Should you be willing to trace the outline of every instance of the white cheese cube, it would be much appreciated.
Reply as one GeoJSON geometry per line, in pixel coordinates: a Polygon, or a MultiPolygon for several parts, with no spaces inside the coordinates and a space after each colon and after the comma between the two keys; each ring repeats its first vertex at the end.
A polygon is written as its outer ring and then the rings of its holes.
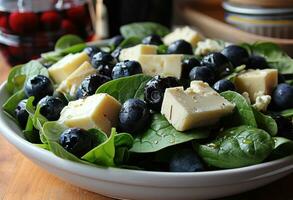
{"type": "Polygon", "coordinates": [[[63,81],[61,83],[57,89],[58,92],[64,93],[68,93],[72,96],[74,96],[75,95],[78,88],[81,83],[86,77],[95,73],[96,73],[96,71],[89,62],[86,61],[81,65],[71,74],[63,81]]]}
{"type": "Polygon", "coordinates": [[[178,40],[184,40],[188,42],[193,46],[191,47],[195,47],[197,44],[201,39],[201,38],[200,34],[196,31],[187,26],[186,26],[182,28],[176,28],[175,30],[164,37],[163,40],[166,45],[169,45],[174,42],[178,40]]]}
{"type": "Polygon", "coordinates": [[[120,53],[119,58],[120,61],[129,60],[137,60],[140,55],[151,54],[157,54],[157,46],[153,45],[150,45],[140,44],[133,47],[122,49],[120,53]]]}
{"type": "Polygon", "coordinates": [[[90,60],[89,56],[84,52],[80,52],[82,53],[72,54],[70,54],[66,56],[56,63],[54,64],[48,69],[50,77],[52,78],[55,83],[59,84],[64,80],[73,72],[83,63],[90,60]]]}
{"type": "Polygon", "coordinates": [[[237,90],[241,92],[241,93],[246,92],[249,94],[250,99],[253,104],[256,100],[257,96],[266,95],[271,95],[274,88],[277,86],[278,82],[278,71],[275,69],[266,69],[262,70],[249,70],[243,73],[238,75],[235,79],[235,85],[237,90]]]}
{"type": "Polygon", "coordinates": [[[181,78],[182,68],[182,63],[183,55],[178,54],[175,54],[171,55],[140,55],[137,61],[141,64],[142,68],[144,74],[152,76],[158,75],[165,76],[170,76],[175,77],[179,79],[181,78]]]}
{"type": "Polygon", "coordinates": [[[209,39],[207,39],[203,41],[199,41],[197,44],[197,46],[195,51],[195,55],[202,56],[204,56],[210,53],[215,52],[219,52],[223,50],[225,46],[225,44],[223,44],[221,45],[218,41],[209,39]]]}
{"type": "Polygon", "coordinates": [[[69,102],[68,106],[67,106],[62,110],[60,118],[58,121],[68,127],[77,127],[81,128],[86,129],[96,128],[101,130],[108,134],[111,132],[111,128],[117,126],[118,121],[118,117],[121,107],[121,105],[116,99],[109,95],[104,93],[99,93],[101,94],[97,94],[87,97],[87,98],[69,102]]]}
{"type": "Polygon", "coordinates": [[[271,100],[271,96],[269,95],[260,95],[262,96],[257,96],[256,99],[255,105],[254,103],[253,106],[256,110],[261,111],[266,111],[269,104],[270,104],[271,100]]]}
{"type": "Polygon", "coordinates": [[[171,88],[166,89],[163,101],[162,106],[161,112],[175,129],[179,131],[185,131],[193,128],[211,125],[215,123],[223,116],[232,113],[234,105],[221,96],[215,91],[211,88],[210,88],[208,84],[201,81],[192,81],[190,87],[184,91],[183,87],[179,87],[171,88]]]}

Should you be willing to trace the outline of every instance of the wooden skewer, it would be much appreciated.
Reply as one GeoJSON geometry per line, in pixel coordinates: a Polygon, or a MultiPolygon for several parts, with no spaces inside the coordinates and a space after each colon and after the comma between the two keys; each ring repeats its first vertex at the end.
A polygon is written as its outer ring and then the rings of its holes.
{"type": "Polygon", "coordinates": [[[265,42],[272,42],[277,44],[286,51],[292,56],[293,54],[293,39],[282,39],[262,36],[249,33],[238,29],[221,21],[204,14],[187,5],[184,5],[182,14],[185,20],[192,25],[199,29],[200,32],[207,37],[221,39],[229,42],[236,43],[241,43],[243,42],[252,43],[260,41],[265,42]]]}

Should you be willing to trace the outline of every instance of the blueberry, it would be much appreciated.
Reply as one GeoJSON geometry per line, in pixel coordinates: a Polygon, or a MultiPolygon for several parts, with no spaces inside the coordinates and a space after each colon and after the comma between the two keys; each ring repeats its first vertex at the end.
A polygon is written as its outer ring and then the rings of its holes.
{"type": "Polygon", "coordinates": [[[200,159],[194,151],[190,149],[181,149],[177,151],[176,151],[174,155],[171,159],[169,165],[169,171],[172,172],[199,172],[204,170],[204,166],[201,161],[200,159]]]}
{"type": "Polygon", "coordinates": [[[248,60],[247,65],[246,65],[248,69],[264,69],[268,68],[268,64],[265,58],[261,56],[255,55],[251,55],[253,56],[250,56],[248,60]]]}
{"type": "Polygon", "coordinates": [[[201,80],[205,82],[206,82],[211,85],[212,84],[213,84],[215,77],[214,73],[210,68],[206,66],[201,66],[203,67],[194,67],[191,71],[190,70],[189,77],[191,81],[196,80],[201,80]]]}
{"type": "Polygon", "coordinates": [[[142,39],[142,44],[153,45],[162,45],[163,43],[163,41],[162,41],[160,36],[155,34],[148,36],[142,39]]]}
{"type": "Polygon", "coordinates": [[[116,63],[116,62],[115,58],[111,56],[111,54],[104,52],[101,51],[96,54],[93,55],[91,61],[92,65],[96,70],[97,68],[97,73],[103,75],[111,77],[111,72],[113,67],[116,63]]]}
{"type": "Polygon", "coordinates": [[[94,74],[85,78],[82,82],[77,91],[77,99],[82,98],[95,94],[96,90],[103,84],[111,80],[112,79],[108,77],[103,75],[98,74],[94,74]]]}
{"type": "Polygon", "coordinates": [[[40,112],[47,120],[52,121],[58,120],[60,116],[60,114],[62,110],[66,105],[63,100],[57,97],[50,96],[46,96],[40,100],[38,104],[40,107],[40,112]]]}
{"type": "Polygon", "coordinates": [[[37,75],[27,80],[25,84],[24,91],[26,96],[29,97],[33,96],[35,97],[34,102],[34,104],[38,104],[36,103],[42,98],[48,95],[52,95],[54,91],[54,88],[52,83],[50,79],[45,76],[41,75],[37,75]]]}
{"type": "Polygon", "coordinates": [[[278,131],[277,135],[281,137],[284,137],[293,140],[293,125],[292,121],[288,118],[286,118],[278,114],[277,114],[272,115],[272,116],[276,122],[278,127],[278,131]]]}
{"type": "Polygon", "coordinates": [[[95,46],[88,46],[90,47],[86,47],[84,50],[84,51],[90,58],[94,55],[101,51],[100,48],[99,48],[95,46]]]}
{"type": "Polygon", "coordinates": [[[206,66],[213,70],[217,76],[218,77],[220,77],[225,76],[229,74],[233,71],[233,67],[232,65],[227,58],[222,54],[217,52],[215,53],[211,53],[206,56],[202,59],[201,64],[202,66],[206,66]]]}
{"type": "Polygon", "coordinates": [[[110,43],[110,45],[114,46],[115,48],[119,46],[122,42],[124,39],[125,38],[121,35],[117,35],[117,36],[112,37],[110,43]]]}
{"type": "Polygon", "coordinates": [[[244,64],[247,64],[249,57],[249,55],[246,49],[236,45],[231,45],[229,46],[224,48],[221,53],[228,58],[228,60],[232,63],[234,67],[237,67],[244,64]]]}
{"type": "Polygon", "coordinates": [[[135,133],[137,133],[142,130],[146,127],[150,120],[150,112],[145,102],[139,99],[128,99],[122,106],[121,110],[119,114],[119,127],[122,131],[134,134],[135,133]]]}
{"type": "Polygon", "coordinates": [[[86,130],[78,128],[72,128],[65,130],[60,136],[59,141],[62,147],[68,151],[69,152],[80,158],[81,157],[91,150],[93,147],[93,145],[92,138],[86,130]]]}
{"type": "Polygon", "coordinates": [[[195,58],[187,58],[189,59],[184,59],[182,63],[182,73],[181,78],[185,79],[189,79],[189,74],[192,69],[193,68],[197,66],[200,66],[200,62],[195,58]]]}
{"type": "Polygon", "coordinates": [[[214,89],[219,93],[230,90],[231,91],[235,91],[236,89],[234,85],[231,81],[226,79],[222,79],[222,80],[217,81],[213,86],[214,89]]]}
{"type": "Polygon", "coordinates": [[[19,123],[20,127],[23,129],[25,129],[29,115],[25,108],[26,107],[27,99],[23,99],[25,100],[21,100],[18,104],[15,110],[15,114],[16,118],[19,123]]]}
{"type": "Polygon", "coordinates": [[[281,84],[279,84],[275,89],[272,96],[273,102],[277,108],[282,109],[286,109],[293,108],[293,86],[288,85],[290,84],[283,83],[281,84]]]}
{"type": "Polygon", "coordinates": [[[174,42],[169,45],[167,52],[169,54],[182,54],[193,55],[193,50],[191,44],[187,42],[184,40],[178,40],[174,42]]]}
{"type": "Polygon", "coordinates": [[[139,62],[135,61],[132,61],[126,60],[121,62],[120,62],[115,65],[112,71],[112,77],[113,79],[117,79],[123,77],[125,77],[133,75],[142,73],[142,68],[139,62]]]}
{"type": "Polygon", "coordinates": [[[163,101],[164,95],[166,88],[175,87],[180,85],[179,81],[176,78],[172,77],[161,78],[160,76],[155,76],[149,81],[147,83],[144,89],[144,99],[149,107],[154,110],[156,111],[160,111],[161,110],[161,106],[163,101]]]}

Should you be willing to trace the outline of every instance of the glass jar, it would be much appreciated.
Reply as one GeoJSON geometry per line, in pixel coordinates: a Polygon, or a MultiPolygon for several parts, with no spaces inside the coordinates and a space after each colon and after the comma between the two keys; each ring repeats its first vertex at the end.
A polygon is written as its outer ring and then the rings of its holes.
{"type": "Polygon", "coordinates": [[[293,39],[293,1],[291,0],[282,1],[276,0],[262,0],[258,1],[252,0],[228,0],[223,3],[224,10],[226,10],[225,17],[226,22],[232,25],[237,27],[242,30],[252,33],[260,35],[279,38],[293,39]]]}
{"type": "Polygon", "coordinates": [[[2,53],[11,65],[24,63],[32,59],[38,58],[41,53],[52,50],[57,39],[65,34],[76,34],[86,40],[91,40],[94,35],[93,20],[94,14],[93,5],[91,0],[39,0],[0,0],[0,49],[2,53]]]}

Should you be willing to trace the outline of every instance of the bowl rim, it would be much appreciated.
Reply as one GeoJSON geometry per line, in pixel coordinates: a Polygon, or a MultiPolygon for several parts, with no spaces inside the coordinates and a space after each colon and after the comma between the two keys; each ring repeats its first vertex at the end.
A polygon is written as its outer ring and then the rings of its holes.
{"type": "MultiPolygon", "coordinates": [[[[173,172],[151,171],[140,170],[120,168],[113,167],[93,166],[68,160],[61,158],[49,151],[41,148],[27,141],[22,137],[7,124],[7,120],[11,120],[4,112],[1,104],[0,119],[0,134],[5,137],[7,141],[19,150],[27,157],[26,153],[23,153],[24,149],[34,152],[36,159],[54,167],[61,169],[64,171],[68,171],[74,174],[79,175],[93,179],[100,179],[109,182],[125,183],[122,181],[112,180],[108,173],[110,172],[110,175],[121,175],[129,173],[138,176],[143,176],[149,180],[151,180],[153,176],[159,179],[170,180],[176,178],[200,179],[206,177],[221,176],[226,177],[246,173],[251,173],[275,165],[279,165],[283,167],[273,173],[269,172],[249,179],[250,180],[261,178],[265,176],[270,176],[276,173],[280,173],[293,170],[293,155],[288,156],[280,159],[245,167],[230,169],[226,169],[210,171],[196,172],[173,172]],[[89,173],[91,172],[102,172],[100,173],[89,173]],[[288,163],[287,165],[283,165],[284,163],[288,163]],[[50,159],[50,163],[47,159],[46,158],[50,159]]],[[[6,100],[3,94],[7,93],[5,86],[7,82],[3,82],[0,87],[0,102],[6,100]]],[[[148,183],[147,181],[140,180],[142,185],[161,186],[163,185],[161,184],[148,183]]],[[[139,182],[139,180],[133,180],[129,177],[131,184],[140,185],[140,184],[132,182],[139,182]]],[[[176,187],[186,187],[183,185],[176,184],[176,187]]],[[[213,185],[219,185],[218,183],[213,185]]]]}

